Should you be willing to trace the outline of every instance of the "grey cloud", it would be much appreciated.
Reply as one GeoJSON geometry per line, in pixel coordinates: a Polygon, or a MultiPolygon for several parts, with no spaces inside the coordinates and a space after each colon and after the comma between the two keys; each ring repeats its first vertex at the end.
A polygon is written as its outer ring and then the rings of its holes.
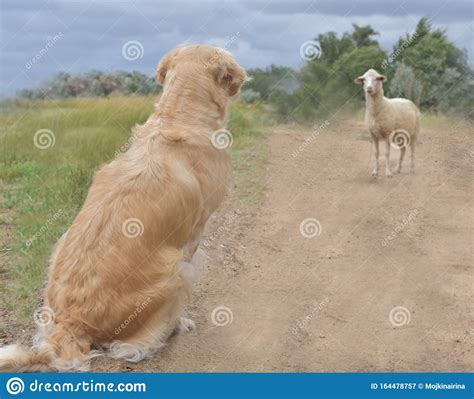
{"type": "Polygon", "coordinates": [[[352,23],[371,24],[380,34],[378,40],[384,48],[390,51],[397,38],[414,29],[419,18],[424,15],[434,15],[433,25],[447,28],[449,37],[459,46],[466,47],[471,44],[472,32],[472,7],[467,0],[411,0],[370,0],[266,1],[166,1],[141,1],[97,0],[26,2],[3,0],[2,4],[0,45],[2,58],[1,89],[3,94],[12,94],[19,88],[30,87],[60,71],[83,72],[92,69],[118,70],[137,70],[152,75],[158,61],[166,51],[184,42],[198,42],[223,45],[227,39],[239,32],[239,38],[228,47],[245,67],[263,67],[272,63],[297,67],[302,64],[298,50],[302,43],[328,31],[340,33],[350,30],[352,23]],[[122,47],[128,40],[138,40],[144,45],[144,56],[132,63],[122,57],[122,47]],[[65,35],[30,69],[25,72],[25,64],[46,45],[48,39],[61,31],[65,35]]]}
{"type": "Polygon", "coordinates": [[[286,15],[298,13],[315,13],[344,16],[360,16],[385,15],[402,16],[408,14],[419,16],[431,16],[435,17],[441,21],[462,20],[467,20],[472,19],[473,11],[473,3],[469,0],[418,0],[414,1],[406,0],[356,0],[352,1],[340,0],[297,1],[283,1],[267,2],[268,6],[262,1],[248,1],[243,1],[250,10],[257,10],[265,6],[265,12],[269,14],[282,14],[286,15]]]}

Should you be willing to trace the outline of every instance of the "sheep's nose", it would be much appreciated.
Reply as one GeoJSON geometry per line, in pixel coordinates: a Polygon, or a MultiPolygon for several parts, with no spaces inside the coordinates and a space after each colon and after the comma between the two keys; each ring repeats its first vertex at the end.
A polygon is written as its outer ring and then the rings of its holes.
{"type": "Polygon", "coordinates": [[[372,93],[373,89],[373,87],[372,86],[368,86],[366,89],[368,93],[372,93]]]}

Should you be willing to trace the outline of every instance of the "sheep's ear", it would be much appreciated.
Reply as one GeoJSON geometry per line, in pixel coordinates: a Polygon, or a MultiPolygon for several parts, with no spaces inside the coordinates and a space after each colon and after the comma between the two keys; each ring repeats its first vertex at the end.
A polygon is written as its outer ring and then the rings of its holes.
{"type": "Polygon", "coordinates": [[[358,84],[363,84],[364,82],[364,77],[362,76],[360,76],[355,79],[354,80],[355,83],[358,84]]]}
{"type": "Polygon", "coordinates": [[[384,82],[388,81],[387,80],[387,77],[383,75],[381,75],[377,77],[377,80],[384,82]]]}

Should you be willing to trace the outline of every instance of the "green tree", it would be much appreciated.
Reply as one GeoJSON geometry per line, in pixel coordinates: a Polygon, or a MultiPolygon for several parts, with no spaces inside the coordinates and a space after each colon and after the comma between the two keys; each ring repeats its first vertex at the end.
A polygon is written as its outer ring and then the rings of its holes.
{"type": "Polygon", "coordinates": [[[338,72],[341,79],[341,83],[345,85],[351,83],[353,84],[353,80],[358,76],[365,73],[369,68],[380,69],[381,64],[386,56],[385,52],[377,45],[372,45],[367,47],[357,48],[339,58],[335,64],[335,68],[338,72]]]}
{"type": "Polygon", "coordinates": [[[402,63],[410,67],[414,72],[416,79],[421,83],[420,105],[425,108],[434,109],[454,109],[456,106],[455,102],[464,103],[466,99],[472,99],[472,85],[473,73],[468,64],[466,52],[458,48],[448,40],[444,29],[433,29],[430,23],[426,18],[421,18],[413,34],[405,36],[405,39],[400,39],[394,49],[394,54],[398,54],[393,63],[395,68],[402,63]],[[457,95],[451,97],[446,93],[448,91],[457,95]],[[403,43],[409,41],[409,46],[403,47],[403,43]]]}
{"type": "Polygon", "coordinates": [[[343,54],[349,52],[353,50],[354,46],[350,33],[344,33],[340,39],[335,32],[327,32],[329,33],[319,34],[317,39],[321,47],[321,58],[313,60],[313,63],[322,63],[331,65],[343,54]]]}
{"type": "Polygon", "coordinates": [[[360,26],[354,23],[352,24],[353,28],[353,32],[351,34],[351,38],[355,47],[360,48],[374,45],[378,45],[378,42],[371,37],[380,34],[374,30],[370,25],[364,26],[360,26]]]}
{"type": "Polygon", "coordinates": [[[294,70],[289,67],[283,67],[272,65],[264,69],[257,68],[248,70],[248,73],[251,78],[250,82],[246,83],[245,88],[258,92],[263,100],[268,100],[271,94],[276,91],[279,90],[290,92],[295,89],[298,83],[294,70]]]}
{"type": "Polygon", "coordinates": [[[398,63],[395,72],[393,76],[389,82],[390,86],[390,96],[394,97],[398,97],[407,98],[413,101],[417,105],[419,106],[421,98],[421,82],[417,79],[415,74],[412,68],[402,63],[398,63]]]}
{"type": "Polygon", "coordinates": [[[277,104],[277,113],[287,120],[309,120],[335,111],[346,104],[351,107],[352,99],[359,89],[353,82],[354,78],[370,68],[379,68],[386,55],[375,40],[370,38],[377,33],[369,26],[360,27],[354,24],[354,30],[350,33],[345,33],[339,37],[333,32],[321,34],[317,38],[321,47],[321,57],[307,62],[299,72],[299,86],[291,93],[280,93],[270,99],[277,104]]]}

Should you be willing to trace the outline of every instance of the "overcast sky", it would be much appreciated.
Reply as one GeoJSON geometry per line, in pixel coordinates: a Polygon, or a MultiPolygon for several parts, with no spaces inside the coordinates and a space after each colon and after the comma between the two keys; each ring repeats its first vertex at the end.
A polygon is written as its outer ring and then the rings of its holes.
{"type": "Polygon", "coordinates": [[[288,1],[274,0],[234,1],[96,0],[0,0],[1,10],[1,95],[11,95],[21,88],[35,87],[38,83],[60,71],[83,72],[93,69],[110,70],[138,70],[152,76],[157,63],[164,53],[182,43],[205,43],[227,47],[244,67],[262,67],[272,64],[301,67],[300,47],[305,41],[313,39],[320,33],[331,31],[339,33],[350,30],[352,22],[361,25],[371,24],[380,34],[378,38],[381,46],[390,51],[400,35],[413,31],[420,17],[429,16],[434,26],[446,28],[448,36],[458,47],[468,49],[469,63],[473,66],[473,2],[469,0],[344,0],[288,1]]]}

